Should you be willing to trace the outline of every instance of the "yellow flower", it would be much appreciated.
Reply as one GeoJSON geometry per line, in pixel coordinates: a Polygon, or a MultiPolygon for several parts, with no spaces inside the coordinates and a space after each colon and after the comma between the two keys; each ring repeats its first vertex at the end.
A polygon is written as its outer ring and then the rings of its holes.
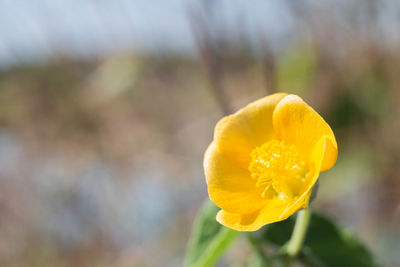
{"type": "Polygon", "coordinates": [[[311,190],[318,178],[320,172],[329,169],[335,164],[337,156],[337,144],[332,130],[319,114],[309,106],[298,96],[279,93],[265,97],[254,102],[235,113],[220,120],[216,126],[214,134],[214,139],[206,151],[204,159],[204,166],[209,196],[212,201],[221,209],[217,215],[217,221],[230,228],[240,231],[254,231],[266,224],[284,220],[301,208],[307,208],[311,190]]]}

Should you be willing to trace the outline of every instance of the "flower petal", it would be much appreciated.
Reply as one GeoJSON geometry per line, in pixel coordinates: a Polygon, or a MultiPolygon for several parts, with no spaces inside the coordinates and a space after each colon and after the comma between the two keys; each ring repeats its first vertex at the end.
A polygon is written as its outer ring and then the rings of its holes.
{"type": "Polygon", "coordinates": [[[333,166],[337,158],[337,144],[333,133],[330,127],[319,114],[308,105],[299,97],[295,95],[288,95],[279,102],[273,114],[273,124],[277,138],[294,145],[298,148],[301,154],[305,155],[309,162],[314,147],[321,137],[326,136],[327,142],[321,168],[321,171],[327,170],[333,166]]]}
{"type": "Polygon", "coordinates": [[[241,109],[234,114],[222,118],[217,124],[214,133],[214,141],[218,147],[218,149],[232,161],[247,169],[251,159],[250,152],[251,154],[252,149],[270,140],[275,136],[272,123],[272,118],[273,112],[276,106],[287,94],[281,93],[277,93],[258,100],[241,109]]]}
{"type": "Polygon", "coordinates": [[[255,231],[259,229],[263,226],[270,223],[276,222],[281,220],[280,215],[283,209],[284,209],[283,202],[278,199],[275,199],[268,202],[266,206],[252,213],[244,214],[239,214],[231,213],[227,211],[223,210],[219,211],[216,218],[218,222],[225,226],[238,231],[255,231]]]}
{"type": "Polygon", "coordinates": [[[276,198],[270,201],[262,208],[251,213],[243,214],[234,213],[224,210],[219,211],[217,215],[217,221],[225,226],[238,231],[255,231],[259,229],[263,226],[271,223],[281,221],[286,219],[300,209],[304,208],[308,208],[308,203],[312,188],[318,179],[321,167],[323,157],[327,142],[327,137],[322,137],[317,143],[313,150],[311,157],[311,170],[308,182],[306,184],[303,189],[303,193],[298,197],[289,203],[284,202],[276,198]]]}
{"type": "Polygon", "coordinates": [[[265,205],[266,200],[261,197],[262,190],[256,187],[256,183],[254,179],[251,178],[250,173],[247,169],[244,169],[235,164],[219,151],[214,141],[206,151],[204,161],[204,167],[208,190],[209,197],[216,205],[225,210],[238,213],[250,213],[259,209],[265,205]]]}
{"type": "Polygon", "coordinates": [[[328,138],[325,136],[320,139],[314,147],[311,154],[310,171],[303,189],[302,190],[303,193],[289,206],[285,209],[281,215],[282,220],[287,218],[298,210],[302,208],[308,208],[309,197],[310,197],[313,186],[315,185],[318,179],[321,169],[324,157],[326,153],[327,144],[329,143],[328,138]]]}

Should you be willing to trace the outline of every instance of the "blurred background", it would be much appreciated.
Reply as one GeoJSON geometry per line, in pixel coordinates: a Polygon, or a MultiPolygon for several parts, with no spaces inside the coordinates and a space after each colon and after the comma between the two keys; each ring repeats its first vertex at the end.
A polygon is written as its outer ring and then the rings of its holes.
{"type": "MultiPolygon", "coordinates": [[[[385,266],[400,266],[400,174],[400,2],[387,0],[366,1],[212,0],[121,0],[117,1],[95,0],[68,1],[62,0],[0,0],[0,266],[181,266],[194,216],[207,195],[202,166],[203,153],[212,139],[214,125],[223,116],[265,95],[280,91],[299,94],[327,120],[335,132],[339,145],[339,157],[335,168],[321,175],[319,195],[314,205],[316,209],[333,217],[363,240],[385,266]]],[[[229,249],[219,266],[244,266],[250,250],[244,239],[229,249]]]]}

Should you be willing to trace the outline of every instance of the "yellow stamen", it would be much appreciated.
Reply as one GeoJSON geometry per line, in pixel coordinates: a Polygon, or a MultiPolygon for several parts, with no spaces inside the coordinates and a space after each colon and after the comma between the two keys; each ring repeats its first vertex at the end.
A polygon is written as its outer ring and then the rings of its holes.
{"type": "Polygon", "coordinates": [[[296,196],[298,193],[307,176],[307,167],[305,161],[300,156],[295,146],[285,143],[284,141],[272,140],[254,149],[251,153],[252,160],[249,166],[249,170],[252,178],[256,179],[256,186],[262,188],[263,188],[262,197],[269,198],[277,197],[284,201],[286,201],[296,196]]]}

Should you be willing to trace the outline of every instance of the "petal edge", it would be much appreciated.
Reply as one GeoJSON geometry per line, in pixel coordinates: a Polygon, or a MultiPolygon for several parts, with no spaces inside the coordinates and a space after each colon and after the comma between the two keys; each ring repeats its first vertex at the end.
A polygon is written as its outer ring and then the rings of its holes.
{"type": "Polygon", "coordinates": [[[321,167],[321,171],[327,170],[335,164],[337,157],[337,143],[333,132],[330,127],[319,114],[299,97],[295,95],[288,95],[280,101],[275,110],[273,116],[273,123],[275,132],[278,138],[296,146],[302,154],[306,155],[307,159],[310,160],[311,154],[314,147],[323,136],[326,136],[328,141],[321,167]]]}

